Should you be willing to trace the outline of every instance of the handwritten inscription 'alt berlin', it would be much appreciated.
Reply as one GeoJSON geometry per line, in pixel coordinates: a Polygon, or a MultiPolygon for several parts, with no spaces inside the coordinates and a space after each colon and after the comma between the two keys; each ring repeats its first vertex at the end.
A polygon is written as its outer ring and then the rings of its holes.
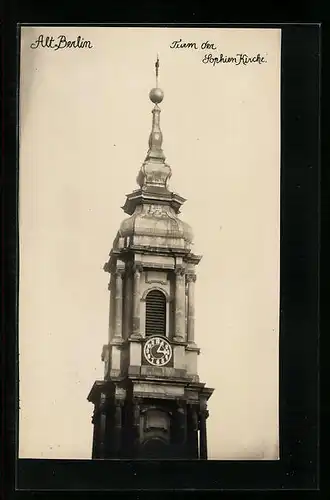
{"type": "MultiPolygon", "coordinates": [[[[231,56],[220,53],[216,55],[209,53],[204,55],[201,62],[205,64],[210,64],[214,66],[221,63],[227,64],[228,63],[236,65],[242,65],[244,66],[250,64],[262,64],[267,62],[265,56],[263,56],[259,53],[257,54],[251,55],[244,53],[238,53],[231,56]]],[[[209,50],[216,51],[217,48],[214,43],[207,41],[204,42],[199,45],[195,42],[186,42],[181,39],[173,41],[170,45],[170,49],[181,49],[204,50],[209,50]]]]}
{"type": "Polygon", "coordinates": [[[49,48],[55,50],[71,48],[78,49],[89,49],[93,48],[92,43],[88,40],[86,40],[79,35],[75,40],[68,40],[66,36],[64,35],[57,36],[56,39],[51,36],[45,36],[41,34],[30,46],[32,49],[43,48],[49,48]]]}

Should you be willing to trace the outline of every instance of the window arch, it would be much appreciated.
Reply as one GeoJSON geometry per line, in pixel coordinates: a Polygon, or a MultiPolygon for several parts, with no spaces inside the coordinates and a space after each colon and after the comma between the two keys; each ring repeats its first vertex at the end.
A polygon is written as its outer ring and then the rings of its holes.
{"type": "Polygon", "coordinates": [[[146,299],[146,336],[154,335],[156,334],[166,336],[166,299],[165,294],[158,290],[152,290],[147,294],[146,299]]]}

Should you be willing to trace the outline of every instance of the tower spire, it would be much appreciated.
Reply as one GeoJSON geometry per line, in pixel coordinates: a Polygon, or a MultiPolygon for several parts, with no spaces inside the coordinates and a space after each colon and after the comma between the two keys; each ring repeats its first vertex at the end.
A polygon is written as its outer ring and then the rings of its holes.
{"type": "Polygon", "coordinates": [[[146,157],[146,161],[152,159],[164,162],[163,161],[166,159],[162,150],[162,144],[163,138],[162,133],[160,127],[160,114],[161,110],[158,105],[162,101],[164,97],[164,93],[158,86],[159,64],[159,57],[157,53],[157,59],[155,63],[156,87],[150,91],[149,96],[150,100],[154,103],[154,107],[152,111],[153,116],[152,123],[152,129],[149,138],[149,150],[146,157]]]}
{"type": "Polygon", "coordinates": [[[155,64],[155,73],[156,87],[152,88],[149,94],[149,97],[154,106],[152,110],[152,126],[149,138],[149,148],[144,162],[139,171],[137,178],[137,182],[143,190],[152,189],[155,187],[167,190],[168,186],[168,182],[171,176],[171,167],[165,163],[165,156],[162,148],[163,136],[160,127],[160,114],[161,110],[158,105],[164,99],[164,92],[158,87],[159,65],[159,57],[157,53],[157,58],[155,64]]]}

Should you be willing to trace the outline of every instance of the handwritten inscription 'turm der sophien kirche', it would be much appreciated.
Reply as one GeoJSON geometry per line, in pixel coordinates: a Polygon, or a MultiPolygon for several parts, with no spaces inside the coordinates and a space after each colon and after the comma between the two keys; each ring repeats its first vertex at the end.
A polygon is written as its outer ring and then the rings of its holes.
{"type": "MultiPolygon", "coordinates": [[[[230,63],[236,65],[262,64],[267,62],[265,56],[262,56],[260,53],[252,55],[244,53],[238,53],[234,55],[229,56],[222,53],[218,53],[215,55],[211,52],[204,54],[202,59],[202,63],[207,64],[211,64],[215,66],[220,63],[230,63]]],[[[195,42],[186,42],[181,39],[175,40],[170,44],[170,49],[184,49],[199,50],[216,51],[218,50],[214,43],[208,42],[210,41],[205,41],[199,45],[195,42]]]]}

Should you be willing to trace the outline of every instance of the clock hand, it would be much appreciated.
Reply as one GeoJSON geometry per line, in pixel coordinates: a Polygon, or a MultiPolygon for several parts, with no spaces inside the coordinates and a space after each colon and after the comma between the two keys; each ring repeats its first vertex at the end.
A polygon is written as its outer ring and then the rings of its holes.
{"type": "Polygon", "coordinates": [[[158,347],[156,352],[162,354],[164,354],[164,348],[161,343],[158,347]]]}

